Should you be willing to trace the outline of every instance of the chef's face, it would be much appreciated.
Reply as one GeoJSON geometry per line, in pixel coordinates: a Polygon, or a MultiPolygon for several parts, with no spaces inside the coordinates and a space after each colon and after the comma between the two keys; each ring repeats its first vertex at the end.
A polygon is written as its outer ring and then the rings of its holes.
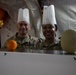
{"type": "Polygon", "coordinates": [[[28,34],[28,33],[30,29],[30,24],[25,21],[20,21],[17,25],[18,33],[23,36],[28,34]]]}
{"type": "Polygon", "coordinates": [[[44,35],[46,39],[53,39],[55,36],[55,28],[50,24],[44,24],[46,25],[42,25],[43,35],[44,35]]]}

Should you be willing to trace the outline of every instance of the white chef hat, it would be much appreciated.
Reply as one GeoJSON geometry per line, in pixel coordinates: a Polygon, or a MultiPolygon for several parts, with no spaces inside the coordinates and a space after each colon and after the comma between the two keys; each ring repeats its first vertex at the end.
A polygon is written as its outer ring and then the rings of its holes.
{"type": "Polygon", "coordinates": [[[27,22],[30,23],[29,15],[29,11],[26,7],[25,9],[20,8],[18,12],[18,21],[16,22],[25,21],[27,22]]]}
{"type": "Polygon", "coordinates": [[[51,24],[55,27],[54,25],[57,24],[55,16],[55,9],[54,5],[49,5],[51,6],[44,6],[43,13],[43,18],[42,23],[43,25],[47,24],[51,24]]]}

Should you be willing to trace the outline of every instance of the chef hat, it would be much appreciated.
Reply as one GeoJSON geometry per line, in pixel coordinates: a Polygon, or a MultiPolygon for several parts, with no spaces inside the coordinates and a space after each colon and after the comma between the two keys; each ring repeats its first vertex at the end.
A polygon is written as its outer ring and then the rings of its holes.
{"type": "Polygon", "coordinates": [[[30,23],[29,18],[29,11],[26,7],[25,9],[20,8],[18,12],[18,22],[22,21],[26,21],[26,22],[30,23]]]}
{"type": "Polygon", "coordinates": [[[55,10],[54,5],[49,5],[51,6],[44,6],[43,13],[43,18],[42,22],[43,20],[42,24],[44,25],[47,24],[51,24],[55,27],[54,25],[57,24],[56,21],[55,14],[55,10]]]}

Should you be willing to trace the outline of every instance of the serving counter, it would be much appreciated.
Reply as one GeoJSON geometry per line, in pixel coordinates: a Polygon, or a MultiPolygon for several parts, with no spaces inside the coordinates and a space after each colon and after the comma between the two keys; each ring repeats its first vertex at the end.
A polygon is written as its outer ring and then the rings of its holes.
{"type": "Polygon", "coordinates": [[[52,54],[36,53],[31,53],[25,52],[27,53],[23,52],[11,52],[1,51],[0,54],[0,75],[76,75],[76,55],[66,55],[52,54]]]}

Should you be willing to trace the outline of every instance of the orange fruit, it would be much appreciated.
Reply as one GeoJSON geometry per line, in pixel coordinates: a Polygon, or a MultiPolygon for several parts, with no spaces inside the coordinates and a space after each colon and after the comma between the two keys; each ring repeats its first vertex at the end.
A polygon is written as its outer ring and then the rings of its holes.
{"type": "Polygon", "coordinates": [[[7,48],[9,51],[13,51],[14,52],[16,50],[17,46],[17,42],[14,40],[9,40],[7,43],[7,48]]]}

